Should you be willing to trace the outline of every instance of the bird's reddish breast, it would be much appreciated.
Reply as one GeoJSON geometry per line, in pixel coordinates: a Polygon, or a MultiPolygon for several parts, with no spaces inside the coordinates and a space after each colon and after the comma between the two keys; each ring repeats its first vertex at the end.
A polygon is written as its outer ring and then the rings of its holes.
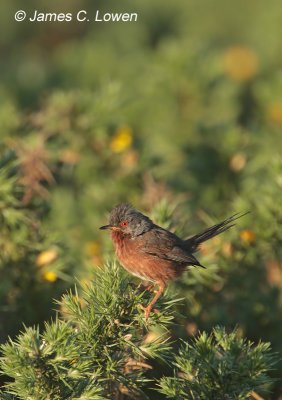
{"type": "Polygon", "coordinates": [[[131,248],[133,247],[131,243],[130,237],[124,235],[118,231],[112,231],[111,235],[113,241],[115,245],[116,254],[122,263],[126,262],[131,253],[131,248]]]}
{"type": "Polygon", "coordinates": [[[121,263],[128,272],[142,279],[150,281],[167,281],[178,276],[181,271],[179,268],[174,268],[173,263],[168,261],[162,260],[151,255],[145,253],[141,251],[142,245],[140,242],[141,238],[132,239],[128,236],[123,235],[117,231],[112,231],[112,239],[115,245],[116,254],[121,263]]]}
{"type": "Polygon", "coordinates": [[[116,254],[119,260],[124,267],[128,272],[132,274],[140,277],[145,280],[145,278],[142,272],[142,266],[140,266],[140,257],[138,257],[138,253],[136,247],[136,242],[126,235],[124,235],[120,232],[116,231],[112,231],[112,239],[114,243],[115,247],[116,254]]]}

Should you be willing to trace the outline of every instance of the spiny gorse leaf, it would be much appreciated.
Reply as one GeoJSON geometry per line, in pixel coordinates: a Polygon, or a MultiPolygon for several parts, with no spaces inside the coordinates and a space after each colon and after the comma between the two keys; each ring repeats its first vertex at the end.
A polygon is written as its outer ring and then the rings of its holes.
{"type": "Polygon", "coordinates": [[[247,399],[253,390],[265,391],[271,382],[271,380],[266,372],[271,369],[274,363],[273,355],[270,352],[270,345],[267,343],[260,343],[255,346],[249,341],[239,338],[236,330],[229,334],[222,328],[218,327],[213,330],[211,336],[204,332],[191,343],[183,343],[175,360],[175,365],[176,369],[174,377],[166,377],[161,379],[160,384],[160,392],[165,394],[167,398],[183,400],[195,400],[214,399],[218,400],[233,399],[247,399]]]}
{"type": "MultiPolygon", "coordinates": [[[[15,395],[20,399],[42,400],[47,399],[57,400],[66,399],[116,399],[119,393],[125,393],[138,399],[142,392],[142,388],[147,381],[146,372],[150,367],[150,358],[167,360],[170,348],[167,342],[167,335],[160,336],[157,341],[149,342],[144,342],[144,335],[147,326],[142,311],[137,306],[139,302],[144,302],[146,296],[144,292],[136,291],[127,279],[122,279],[121,270],[114,264],[108,264],[104,268],[98,269],[93,283],[80,294],[76,291],[65,295],[60,303],[61,312],[65,316],[64,320],[58,318],[50,323],[46,323],[44,331],[40,333],[38,328],[27,328],[15,341],[11,341],[2,346],[3,356],[1,361],[2,371],[14,379],[6,385],[7,392],[15,395]]],[[[152,325],[157,322],[165,328],[171,318],[162,317],[162,310],[167,315],[172,303],[162,304],[159,315],[152,315],[152,325]]]]}

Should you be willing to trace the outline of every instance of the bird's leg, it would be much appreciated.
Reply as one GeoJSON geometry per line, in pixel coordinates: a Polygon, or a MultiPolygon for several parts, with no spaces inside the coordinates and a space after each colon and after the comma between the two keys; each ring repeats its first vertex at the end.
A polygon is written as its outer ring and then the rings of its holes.
{"type": "Polygon", "coordinates": [[[147,320],[149,316],[153,306],[156,302],[160,296],[161,296],[165,289],[165,284],[162,282],[159,283],[159,288],[154,297],[146,308],[144,308],[145,319],[147,320]]]}

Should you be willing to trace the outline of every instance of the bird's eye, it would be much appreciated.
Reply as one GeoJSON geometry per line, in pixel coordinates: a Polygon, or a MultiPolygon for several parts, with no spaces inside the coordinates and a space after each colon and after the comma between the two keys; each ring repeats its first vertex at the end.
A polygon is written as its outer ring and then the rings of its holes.
{"type": "Polygon", "coordinates": [[[122,221],[120,224],[121,227],[126,227],[128,225],[128,221],[122,221]]]}

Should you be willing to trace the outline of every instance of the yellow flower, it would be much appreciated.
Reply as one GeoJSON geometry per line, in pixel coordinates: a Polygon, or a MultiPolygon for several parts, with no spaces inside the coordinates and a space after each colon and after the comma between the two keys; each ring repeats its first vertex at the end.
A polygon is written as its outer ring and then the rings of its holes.
{"type": "Polygon", "coordinates": [[[36,265],[39,267],[52,263],[57,257],[58,255],[58,251],[55,249],[48,249],[50,250],[43,251],[37,256],[36,261],[36,265]]]}
{"type": "Polygon", "coordinates": [[[132,135],[132,131],[130,127],[125,126],[120,128],[119,128],[113,137],[110,143],[110,147],[113,153],[120,153],[132,146],[133,137],[132,135]]]}
{"type": "Polygon", "coordinates": [[[51,283],[55,282],[58,278],[57,274],[55,272],[51,271],[45,271],[42,276],[44,280],[51,283]]]}
{"type": "Polygon", "coordinates": [[[232,46],[226,50],[223,56],[223,63],[225,74],[235,81],[245,81],[249,80],[255,76],[257,72],[258,68],[258,59],[256,53],[252,49],[242,46],[232,46]]]}
{"type": "Polygon", "coordinates": [[[272,102],[268,107],[267,112],[268,119],[272,122],[279,124],[282,124],[282,101],[272,102]]]}
{"type": "Polygon", "coordinates": [[[246,229],[240,232],[240,237],[243,242],[248,243],[253,243],[256,239],[256,234],[252,230],[246,229]]]}

